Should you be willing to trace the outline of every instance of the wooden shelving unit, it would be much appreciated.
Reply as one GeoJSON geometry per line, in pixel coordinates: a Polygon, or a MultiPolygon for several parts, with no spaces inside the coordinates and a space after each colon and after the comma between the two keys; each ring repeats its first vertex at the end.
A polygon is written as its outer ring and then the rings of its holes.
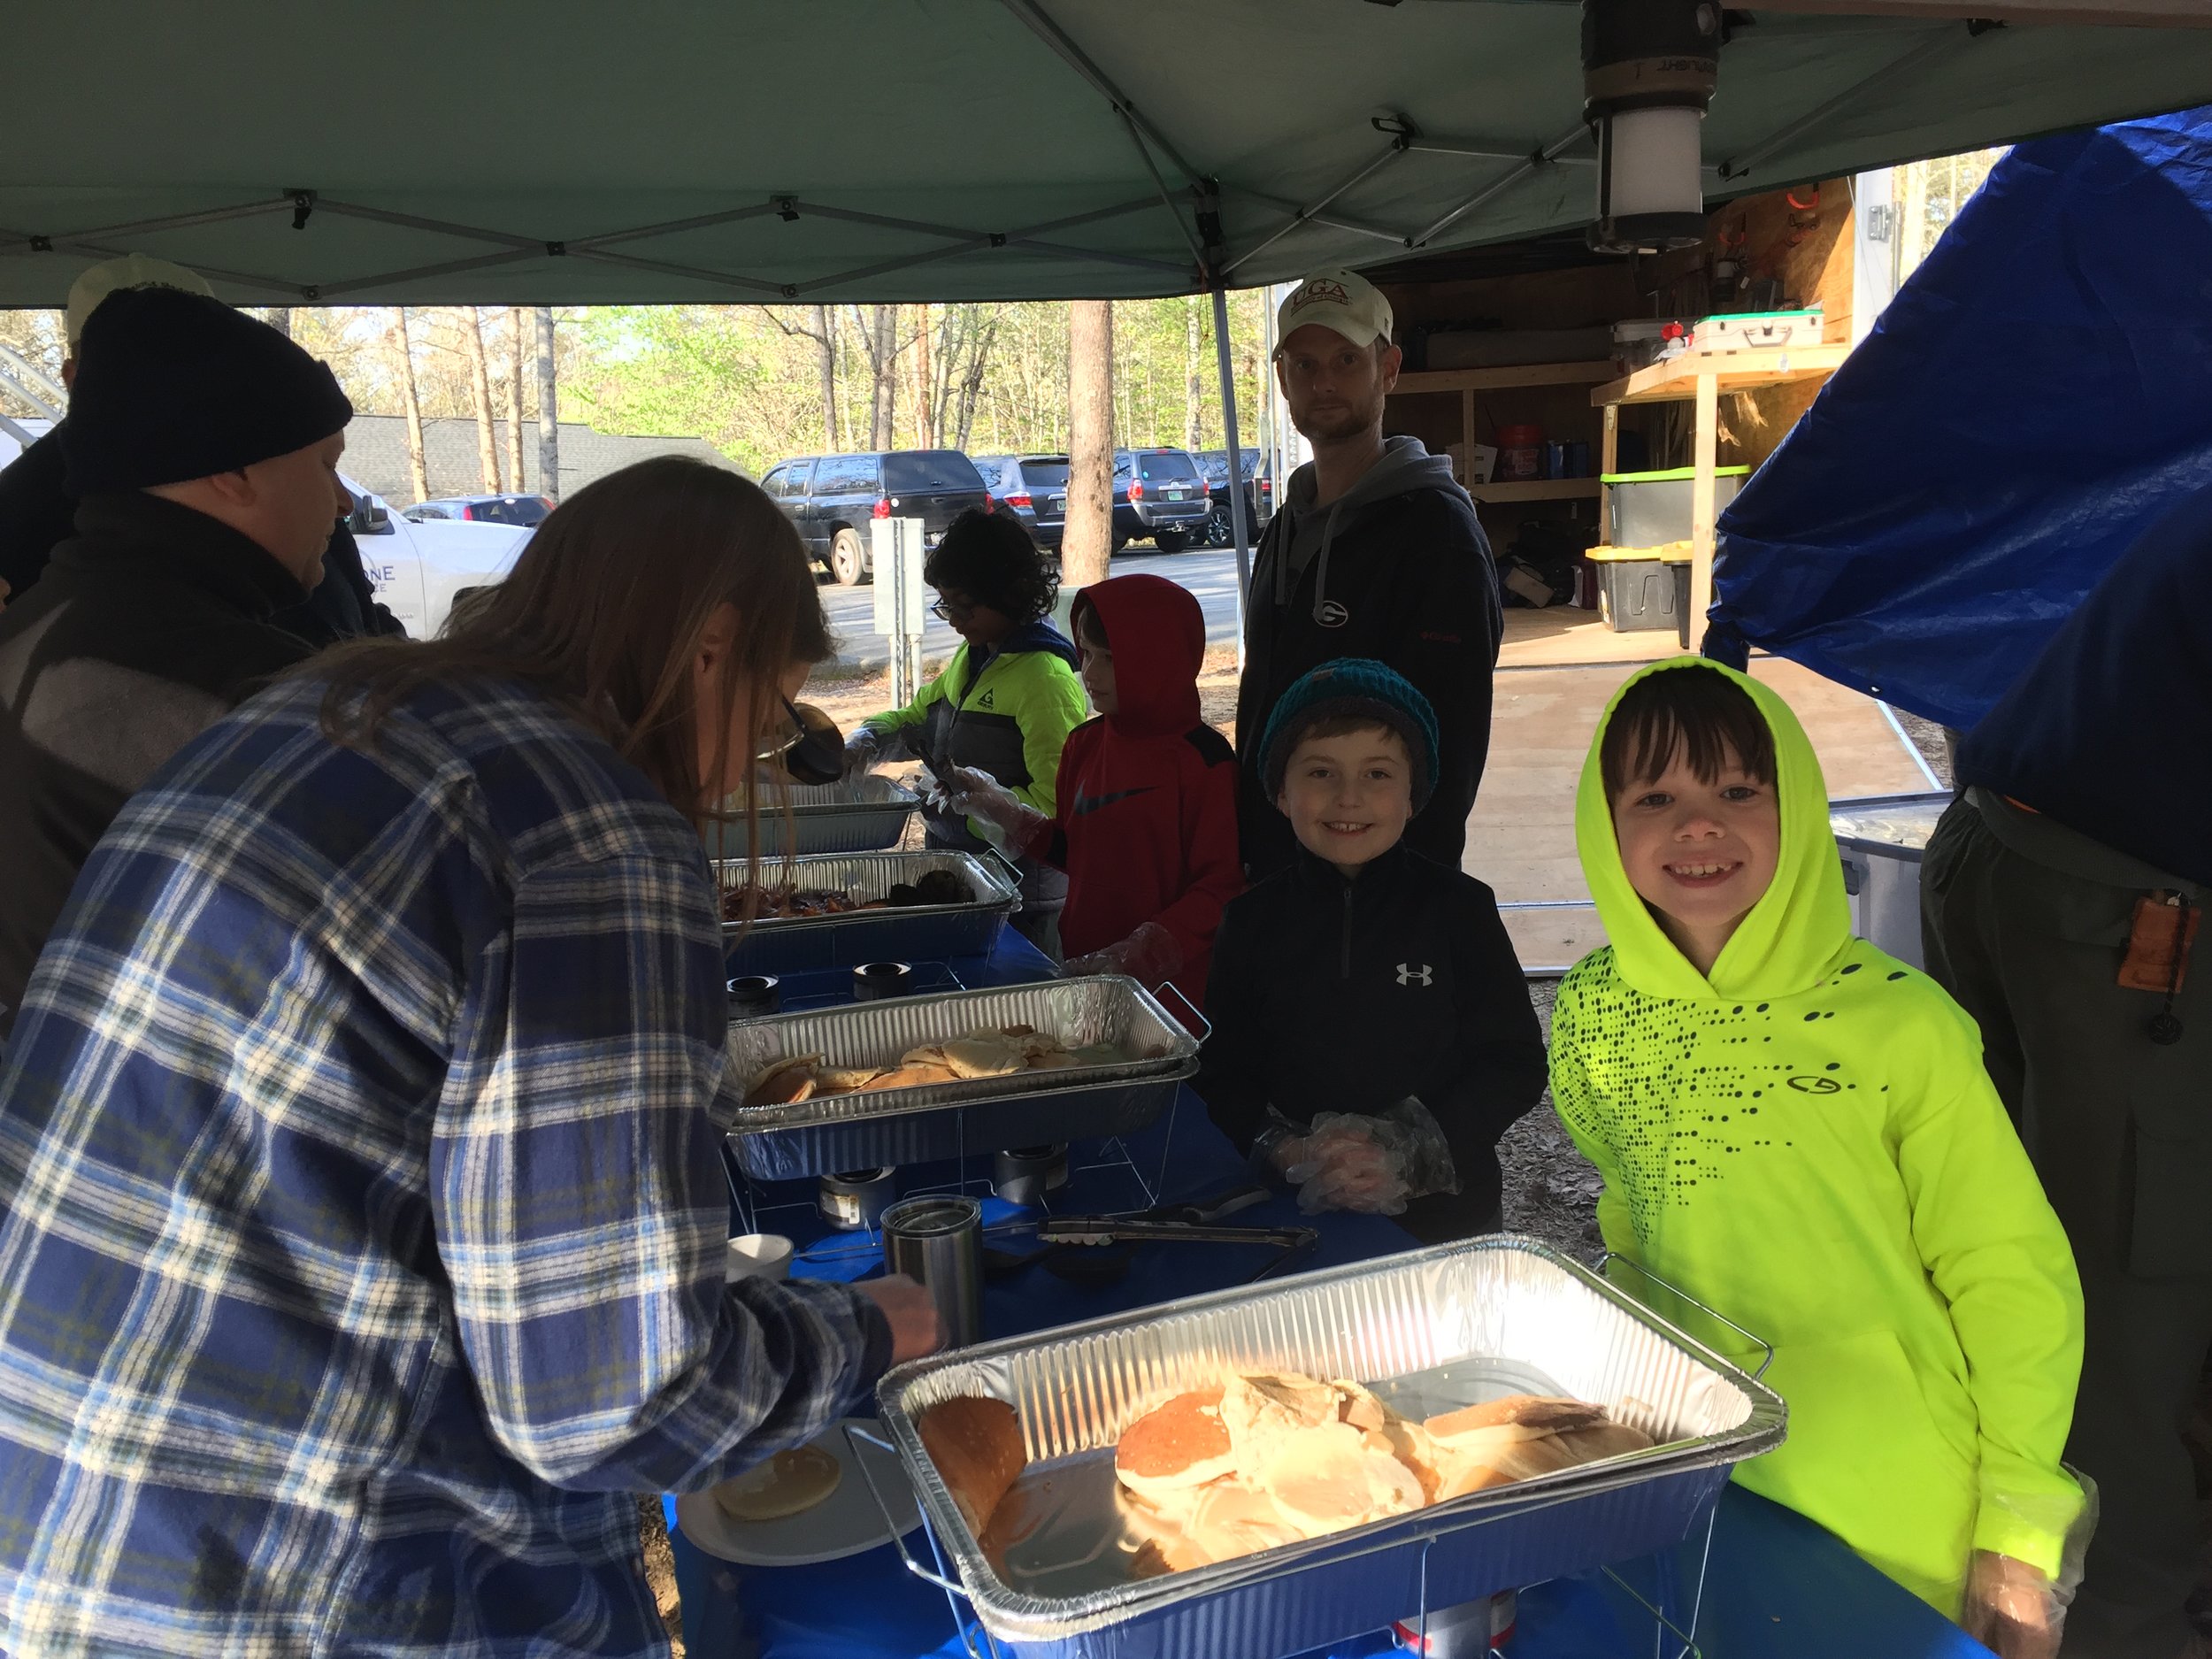
{"type": "Polygon", "coordinates": [[[1594,408],[1694,398],[1701,376],[1715,376],[1717,391],[1731,393],[1789,382],[1831,373],[1840,365],[1851,348],[1843,344],[1811,344],[1708,353],[1684,353],[1597,387],[1590,396],[1594,408]]]}
{"type": "MultiPolygon", "coordinates": [[[[1826,376],[1841,365],[1851,348],[1842,343],[1811,343],[1724,351],[1687,352],[1594,387],[1591,404],[1602,411],[1600,474],[1617,472],[1620,407],[1669,401],[1695,401],[1690,618],[1701,620],[1710,605],[1717,513],[1715,480],[1717,461],[1718,396],[1826,376]]],[[[1601,491],[1600,524],[1609,521],[1609,491],[1601,491]]],[[[1694,650],[1701,645],[1701,625],[1694,621],[1688,644],[1694,650]]]]}
{"type": "MultiPolygon", "coordinates": [[[[1476,444],[1478,394],[1502,390],[1595,385],[1614,378],[1617,369],[1611,359],[1404,373],[1400,375],[1392,396],[1458,395],[1464,454],[1471,457],[1476,444]]],[[[1589,498],[1599,494],[1594,478],[1473,485],[1470,489],[1478,503],[1491,504],[1528,501],[1589,498]]]]}
{"type": "Polygon", "coordinates": [[[1590,499],[1599,496],[1601,487],[1598,479],[1594,477],[1482,483],[1469,486],[1470,494],[1478,503],[1494,504],[1547,500],[1590,499]]]}

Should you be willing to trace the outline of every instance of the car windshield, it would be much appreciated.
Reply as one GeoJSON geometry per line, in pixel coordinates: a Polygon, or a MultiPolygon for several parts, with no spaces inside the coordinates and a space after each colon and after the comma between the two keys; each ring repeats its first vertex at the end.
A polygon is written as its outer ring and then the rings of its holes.
{"type": "Polygon", "coordinates": [[[474,501],[469,503],[468,516],[471,520],[526,527],[537,525],[548,516],[548,506],[541,497],[527,496],[474,501]]]}
{"type": "Polygon", "coordinates": [[[972,460],[956,449],[887,454],[884,458],[884,488],[889,495],[940,491],[983,492],[986,485],[972,460]]]}
{"type": "Polygon", "coordinates": [[[1190,457],[1181,451],[1145,452],[1136,457],[1139,475],[1148,481],[1184,482],[1196,481],[1198,474],[1190,457]]]}
{"type": "Polygon", "coordinates": [[[1059,489],[1064,488],[1070,476],[1070,463],[1064,459],[1055,460],[1025,460],[1019,464],[1024,480],[1031,489],[1059,489]]]}

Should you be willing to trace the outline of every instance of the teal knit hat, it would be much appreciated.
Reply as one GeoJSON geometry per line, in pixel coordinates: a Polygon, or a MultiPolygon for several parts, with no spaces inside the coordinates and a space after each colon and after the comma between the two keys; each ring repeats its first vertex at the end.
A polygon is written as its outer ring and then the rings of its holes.
{"type": "Polygon", "coordinates": [[[1417,813],[1425,805],[1435,786],[1440,735],[1433,708],[1425,695],[1402,675],[1377,659],[1345,657],[1324,663],[1299,679],[1279,698],[1264,727],[1261,748],[1263,778],[1271,801],[1280,794],[1291,755],[1306,732],[1321,721],[1346,717],[1367,718],[1398,733],[1405,744],[1413,765],[1412,806],[1417,813]]]}

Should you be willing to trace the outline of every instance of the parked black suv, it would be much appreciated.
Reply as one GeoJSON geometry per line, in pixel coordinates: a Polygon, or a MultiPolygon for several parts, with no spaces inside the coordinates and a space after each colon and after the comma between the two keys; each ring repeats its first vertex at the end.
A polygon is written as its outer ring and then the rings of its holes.
{"type": "MultiPolygon", "coordinates": [[[[1217,548],[1231,546],[1234,540],[1229,509],[1227,451],[1219,449],[1199,452],[1194,457],[1208,481],[1212,511],[1198,539],[1202,545],[1217,548]]],[[[1274,506],[1272,479],[1260,471],[1261,453],[1248,449],[1240,451],[1244,480],[1248,535],[1255,544],[1274,506]]]]}
{"type": "Polygon", "coordinates": [[[1193,541],[1211,511],[1207,484],[1190,452],[1177,449],[1154,448],[1115,452],[1113,548],[1117,551],[1132,541],[1150,537],[1162,553],[1178,553],[1193,541]]]}
{"type": "Polygon", "coordinates": [[[1063,545],[1070,457],[1063,454],[981,457],[973,459],[994,495],[1022,518],[1041,549],[1056,551],[1063,545]]]}
{"type": "Polygon", "coordinates": [[[762,485],[790,516],[810,551],[841,585],[853,585],[871,579],[872,555],[869,521],[878,518],[909,517],[923,519],[925,545],[933,546],[960,512],[989,509],[991,497],[982,475],[964,453],[949,449],[793,458],[772,468],[762,485]]]}

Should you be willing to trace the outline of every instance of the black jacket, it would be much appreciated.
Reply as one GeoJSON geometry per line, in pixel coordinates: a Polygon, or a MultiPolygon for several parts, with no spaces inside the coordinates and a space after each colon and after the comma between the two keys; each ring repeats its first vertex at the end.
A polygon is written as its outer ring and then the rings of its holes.
{"type": "Polygon", "coordinates": [[[1344,499],[1325,550],[1291,580],[1287,565],[1295,527],[1332,510],[1299,506],[1300,477],[1310,501],[1313,488],[1305,468],[1292,479],[1287,509],[1271,521],[1258,548],[1247,618],[1247,658],[1237,705],[1237,748],[1242,762],[1241,839],[1248,874],[1256,881],[1289,864],[1296,843],[1263,786],[1262,740],[1268,715],[1294,681],[1325,661],[1345,656],[1378,658],[1402,673],[1430,699],[1440,727],[1439,776],[1432,799],[1407,829],[1410,846],[1455,870],[1464,851],[1465,830],[1486,758],[1494,668],[1502,626],[1494,564],[1469,496],[1448,477],[1448,462],[1425,455],[1411,439],[1391,439],[1391,452],[1344,499]]]}
{"type": "MultiPolygon", "coordinates": [[[[73,534],[77,500],[67,489],[60,422],[0,472],[0,578],[10,585],[9,603],[27,597],[58,544],[73,534]]],[[[376,600],[351,531],[342,522],[336,526],[324,555],[325,578],[310,595],[272,618],[279,625],[317,648],[352,638],[403,634],[403,625],[376,600]]]]}
{"type": "Polygon", "coordinates": [[[1424,1102],[1445,1133],[1463,1190],[1455,1200],[1416,1200],[1405,1224],[1419,1236],[1452,1236],[1472,1229],[1425,1225],[1424,1210],[1482,1219],[1497,1209],[1502,1182],[1494,1146],[1506,1129],[1539,1100],[1547,1084],[1547,1057],[1525,979],[1490,887],[1456,870],[1440,866],[1402,843],[1350,879],[1301,848],[1293,864],[1228,903],[1216,941],[1206,1009],[1213,1026],[1195,1085],[1217,1125],[1245,1153],[1271,1122],[1269,1108],[1298,1125],[1324,1111],[1377,1114],[1410,1094],[1424,1102]]]}
{"type": "Polygon", "coordinates": [[[9,1029],[35,962],[90,850],[130,795],[179,749],[244,697],[258,682],[311,655],[306,643],[269,622],[273,613],[305,597],[299,582],[258,544],[205,515],[150,495],[133,493],[88,499],[78,508],[75,535],[59,545],[31,594],[0,614],[0,1033],[9,1029]]]}
{"type": "Polygon", "coordinates": [[[0,579],[9,583],[9,603],[24,599],[42,572],[55,545],[73,534],[75,499],[65,488],[65,465],[58,425],[36,440],[0,472],[0,579]]]}

